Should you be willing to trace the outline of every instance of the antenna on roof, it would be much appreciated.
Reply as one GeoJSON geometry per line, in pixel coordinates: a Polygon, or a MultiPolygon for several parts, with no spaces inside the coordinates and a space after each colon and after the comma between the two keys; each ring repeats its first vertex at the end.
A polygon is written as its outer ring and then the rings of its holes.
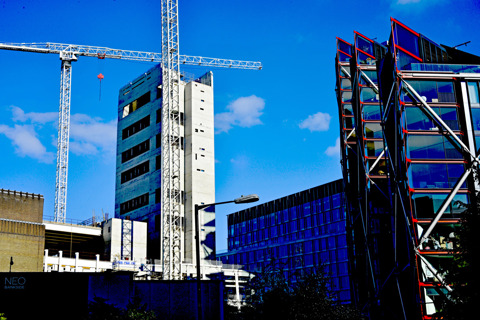
{"type": "Polygon", "coordinates": [[[466,45],[472,41],[468,41],[457,45],[452,48],[457,49],[457,47],[464,46],[462,45],[468,46],[466,45]]]}

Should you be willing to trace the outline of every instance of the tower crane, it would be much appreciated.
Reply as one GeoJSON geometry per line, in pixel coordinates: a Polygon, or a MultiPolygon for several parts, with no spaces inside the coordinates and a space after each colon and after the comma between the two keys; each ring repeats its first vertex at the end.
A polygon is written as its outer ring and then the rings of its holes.
{"type": "Polygon", "coordinates": [[[72,62],[77,60],[79,56],[152,62],[160,62],[162,70],[162,89],[163,93],[162,108],[162,135],[161,150],[162,154],[161,203],[162,220],[161,241],[163,278],[168,280],[175,279],[180,279],[181,273],[181,210],[179,198],[180,192],[180,149],[174,147],[175,143],[174,138],[180,136],[180,65],[191,65],[255,70],[262,70],[261,62],[235,60],[182,55],[179,54],[178,9],[178,0],[161,0],[162,40],[162,53],[115,49],[104,47],[55,43],[0,43],[0,50],[8,50],[41,53],[58,54],[61,61],[61,71],[56,175],[55,206],[54,222],[65,222],[66,216],[67,184],[71,93],[71,80],[72,62]]]}
{"type": "MultiPolygon", "coordinates": [[[[0,43],[0,50],[7,50],[41,53],[58,54],[61,61],[61,76],[60,87],[59,120],[57,150],[56,186],[55,197],[55,216],[54,220],[57,222],[65,222],[66,214],[67,183],[70,115],[71,83],[71,74],[72,62],[77,60],[79,56],[116,59],[162,63],[161,53],[114,49],[105,47],[81,45],[54,43],[45,42],[47,43],[0,43]]],[[[231,68],[242,69],[260,70],[262,66],[260,62],[245,61],[182,55],[179,58],[179,63],[187,65],[231,68]]]]}

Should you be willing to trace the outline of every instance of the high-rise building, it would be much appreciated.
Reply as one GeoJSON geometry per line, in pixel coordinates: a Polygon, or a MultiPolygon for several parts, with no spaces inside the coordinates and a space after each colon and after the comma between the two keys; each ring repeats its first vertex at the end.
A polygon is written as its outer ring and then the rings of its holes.
{"type": "Polygon", "coordinates": [[[456,238],[463,204],[475,202],[475,191],[479,189],[472,174],[472,166],[478,162],[476,152],[480,147],[480,105],[479,100],[480,58],[445,45],[440,45],[396,20],[391,18],[391,36],[384,46],[356,32],[353,46],[339,38],[337,42],[337,95],[341,122],[342,158],[348,213],[348,222],[352,229],[353,254],[351,261],[355,300],[359,308],[366,311],[372,319],[430,319],[439,309],[439,297],[455,289],[443,280],[448,270],[448,263],[457,247],[456,238]]]}
{"type": "MultiPolygon", "coordinates": [[[[148,259],[161,259],[161,221],[161,178],[162,72],[158,64],[122,88],[119,93],[117,139],[117,151],[115,213],[115,218],[144,221],[148,223],[147,255],[148,259]]],[[[182,80],[180,86],[180,137],[173,137],[174,148],[180,148],[181,160],[181,190],[172,190],[181,203],[182,251],[182,262],[191,263],[195,258],[195,233],[194,204],[209,203],[215,202],[213,97],[213,76],[210,72],[197,79],[189,82],[182,80]]],[[[200,217],[200,225],[201,259],[215,259],[215,213],[202,211],[200,217]]]]}
{"type": "Polygon", "coordinates": [[[284,274],[285,278],[294,283],[298,278],[307,273],[313,272],[317,267],[325,267],[325,271],[331,278],[331,289],[335,292],[337,300],[342,303],[351,303],[350,282],[350,275],[348,269],[348,251],[346,231],[346,214],[342,179],[331,182],[237,212],[228,215],[228,252],[216,255],[223,263],[242,265],[242,269],[251,272],[259,272],[271,270],[281,270],[284,274]]]}

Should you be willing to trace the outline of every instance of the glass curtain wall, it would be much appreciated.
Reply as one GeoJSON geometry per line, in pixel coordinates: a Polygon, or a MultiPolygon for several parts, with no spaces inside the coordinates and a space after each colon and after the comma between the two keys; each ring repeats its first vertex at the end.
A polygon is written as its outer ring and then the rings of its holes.
{"type": "Polygon", "coordinates": [[[446,291],[445,284],[434,274],[444,266],[446,259],[451,259],[453,251],[457,245],[455,240],[463,208],[461,204],[468,204],[474,183],[470,176],[462,185],[458,183],[470,161],[470,157],[462,152],[462,144],[469,148],[475,144],[471,128],[475,126],[475,92],[470,98],[471,111],[461,98],[464,88],[469,87],[458,73],[435,73],[435,68],[422,68],[426,71],[412,73],[411,70],[419,70],[418,65],[424,63],[445,63],[448,57],[444,48],[406,26],[397,20],[391,19],[392,32],[390,40],[389,60],[382,61],[381,77],[382,95],[384,108],[397,111],[388,113],[384,132],[389,150],[396,150],[392,158],[390,172],[396,182],[393,197],[395,224],[398,230],[396,238],[396,262],[404,272],[398,275],[398,279],[407,279],[399,283],[402,300],[414,303],[420,301],[418,310],[408,307],[407,302],[403,303],[414,318],[430,319],[439,307],[437,297],[446,291]],[[454,197],[444,211],[440,210],[448,195],[453,193],[454,197]],[[390,90],[393,85],[393,99],[389,102],[385,92],[390,90]],[[440,216],[438,223],[433,220],[440,216]],[[400,240],[407,244],[402,246],[400,240]]]}
{"type": "Polygon", "coordinates": [[[289,282],[294,283],[305,274],[312,272],[319,267],[324,267],[325,272],[330,275],[331,281],[330,285],[335,294],[334,299],[341,303],[351,303],[350,275],[348,265],[348,250],[346,230],[346,213],[342,179],[307,190],[254,207],[228,215],[228,252],[220,257],[223,263],[241,265],[244,270],[257,273],[273,269],[281,270],[289,282]]]}

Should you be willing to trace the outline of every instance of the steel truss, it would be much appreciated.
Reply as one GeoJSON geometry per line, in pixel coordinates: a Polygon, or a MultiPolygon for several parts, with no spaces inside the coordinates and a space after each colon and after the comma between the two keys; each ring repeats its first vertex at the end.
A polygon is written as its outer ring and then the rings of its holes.
{"type": "MultiPolygon", "coordinates": [[[[428,269],[438,281],[442,287],[450,292],[453,290],[444,280],[442,275],[430,262],[427,256],[422,253],[423,244],[429,237],[441,219],[447,209],[468,177],[472,174],[474,168],[478,166],[480,162],[479,155],[474,153],[472,146],[468,147],[463,142],[441,118],[403,77],[401,74],[397,74],[397,81],[393,83],[382,119],[383,123],[387,118],[389,113],[394,105],[392,93],[396,90],[399,96],[402,91],[412,96],[417,103],[417,107],[439,127],[442,134],[456,143],[451,143],[461,152],[465,152],[470,155],[471,159],[464,172],[450,191],[435,214],[435,218],[430,222],[428,228],[420,235],[420,239],[417,242],[412,232],[412,223],[408,217],[408,213],[405,206],[401,195],[403,193],[399,184],[395,182],[397,191],[395,195],[395,201],[400,201],[400,205],[408,229],[408,233],[411,240],[411,249],[420,260],[423,267],[428,269]]],[[[398,182],[395,167],[392,161],[389,161],[393,179],[398,182]]],[[[395,204],[395,221],[400,218],[397,215],[398,206],[395,204]]],[[[399,286],[399,294],[401,299],[402,294],[399,286]]],[[[390,154],[387,158],[391,159],[390,154]]]]}
{"type": "MultiPolygon", "coordinates": [[[[362,198],[359,194],[358,203],[359,214],[362,222],[362,227],[368,261],[368,265],[373,289],[376,296],[378,296],[384,284],[377,285],[378,280],[375,274],[370,245],[370,240],[371,236],[369,228],[369,200],[368,191],[366,191],[362,198]]],[[[370,174],[382,159],[386,159],[386,154],[387,148],[385,144],[383,150],[376,158],[373,164],[367,168],[367,157],[365,154],[365,147],[362,128],[361,132],[357,132],[357,149],[358,165],[361,165],[365,176],[365,187],[369,190],[371,190],[373,185],[387,200],[389,198],[380,187],[375,183],[370,174]]],[[[357,74],[352,82],[352,88],[356,88],[355,83],[359,81],[359,77],[363,77],[377,95],[379,92],[378,88],[374,83],[362,70],[357,68],[357,74]]],[[[357,97],[358,110],[360,112],[356,115],[360,118],[355,123],[363,123],[360,107],[361,103],[357,97]]],[[[362,179],[359,175],[358,182],[362,179]]],[[[358,175],[362,174],[358,170],[358,175]]],[[[359,185],[359,190],[361,189],[359,185]]]]}
{"type": "Polygon", "coordinates": [[[176,0],[161,0],[162,20],[162,88],[163,92],[162,107],[162,142],[161,146],[162,156],[162,185],[161,192],[162,232],[161,239],[163,274],[165,280],[180,279],[181,275],[181,209],[179,196],[181,188],[180,182],[181,172],[181,163],[180,148],[173,146],[179,142],[173,140],[180,138],[180,88],[181,84],[180,75],[178,19],[178,4],[176,0]]]}
{"type": "Polygon", "coordinates": [[[68,160],[69,140],[70,118],[71,92],[71,62],[77,60],[74,54],[63,54],[60,56],[62,61],[61,66],[60,96],[59,107],[58,133],[57,148],[56,179],[55,208],[54,221],[64,223],[66,219],[67,182],[68,176],[68,160]]]}
{"type": "Polygon", "coordinates": [[[431,264],[425,256],[421,254],[420,250],[423,244],[429,237],[431,233],[438,223],[460,189],[463,184],[473,171],[474,167],[478,166],[480,160],[478,156],[474,154],[470,148],[465,145],[451,129],[412,87],[409,83],[399,76],[400,78],[405,92],[413,95],[415,99],[420,105],[420,107],[425,114],[433,119],[436,125],[446,131],[445,136],[448,132],[449,137],[453,138],[459,145],[453,144],[460,152],[464,151],[471,155],[471,162],[466,169],[435,214],[435,218],[430,224],[426,231],[424,231],[418,243],[414,249],[416,254],[430,270],[438,280],[448,291],[452,291],[451,287],[446,284],[441,276],[438,272],[431,264]]]}
{"type": "MultiPolygon", "coordinates": [[[[63,54],[69,53],[78,56],[96,57],[98,58],[121,59],[125,60],[151,62],[161,63],[162,59],[162,53],[116,49],[105,47],[70,44],[55,43],[45,42],[47,43],[0,43],[0,49],[4,50],[23,51],[27,52],[63,54]]],[[[179,55],[179,63],[185,65],[218,67],[242,69],[261,70],[262,66],[261,62],[236,60],[228,59],[203,57],[199,56],[179,55]]]]}
{"type": "MultiPolygon", "coordinates": [[[[72,67],[71,62],[76,61],[79,56],[94,57],[102,59],[106,58],[149,62],[162,62],[162,53],[136,51],[94,46],[54,43],[46,43],[0,43],[0,50],[6,50],[50,54],[58,54],[62,62],[60,88],[59,118],[57,150],[56,184],[55,193],[55,208],[54,221],[59,222],[66,222],[66,216],[68,164],[71,93],[71,72],[72,67]]],[[[262,64],[258,62],[191,56],[178,56],[179,63],[195,66],[201,65],[217,67],[258,70],[262,69],[262,64]]]]}
{"type": "MultiPolygon", "coordinates": [[[[379,91],[377,86],[362,70],[357,68],[357,72],[351,75],[344,66],[339,64],[339,70],[351,80],[352,92],[352,106],[355,105],[354,112],[355,125],[345,138],[345,131],[342,129],[343,143],[343,147],[350,150],[351,154],[350,157],[355,157],[358,166],[356,177],[352,180],[356,180],[358,186],[352,186],[358,190],[353,192],[347,196],[351,197],[350,202],[356,210],[352,208],[350,222],[357,233],[355,242],[362,244],[355,250],[363,250],[359,248],[364,247],[365,257],[358,260],[355,264],[361,264],[360,269],[366,273],[359,276],[363,277],[367,276],[368,280],[362,282],[361,286],[369,287],[368,292],[372,292],[369,299],[361,299],[368,304],[359,307],[371,309],[367,305],[371,303],[375,304],[385,284],[377,277],[373,261],[374,259],[372,249],[372,232],[370,222],[370,209],[369,205],[370,201],[370,191],[378,191],[385,199],[385,203],[389,199],[388,192],[385,192],[384,188],[376,183],[371,175],[373,170],[378,166],[381,161],[386,159],[386,148],[384,143],[384,148],[371,165],[365,153],[366,146],[363,136],[363,130],[362,111],[358,86],[361,78],[365,79],[366,82],[377,95],[379,91]],[[356,133],[356,145],[349,146],[348,139],[356,133]]],[[[352,175],[348,171],[343,175],[352,175]]],[[[339,99],[339,103],[343,104],[342,99],[339,99]]],[[[343,161],[348,161],[345,157],[343,161]]],[[[357,56],[354,52],[353,56],[357,56]]],[[[343,123],[341,127],[345,127],[343,123]]]]}

